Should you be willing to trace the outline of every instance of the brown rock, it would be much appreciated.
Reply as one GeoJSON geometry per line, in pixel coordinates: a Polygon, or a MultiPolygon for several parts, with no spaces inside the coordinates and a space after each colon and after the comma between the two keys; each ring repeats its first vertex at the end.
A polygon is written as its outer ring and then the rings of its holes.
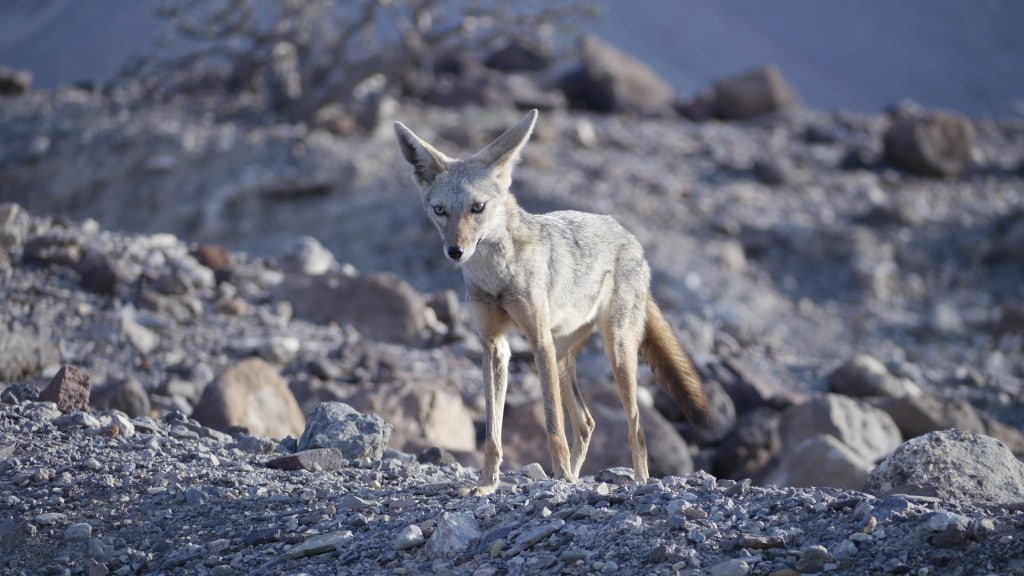
{"type": "Polygon", "coordinates": [[[33,77],[32,72],[27,70],[18,70],[0,66],[0,95],[5,96],[14,96],[24,94],[30,90],[33,77]]]}
{"type": "Polygon", "coordinates": [[[234,427],[244,428],[254,435],[280,439],[290,435],[296,437],[301,435],[305,427],[305,418],[286,382],[270,364],[260,358],[248,358],[225,371],[217,380],[206,387],[194,413],[196,420],[208,427],[223,430],[234,427]]]}
{"type": "Polygon", "coordinates": [[[47,401],[56,403],[59,409],[64,412],[89,411],[90,382],[88,373],[74,366],[67,365],[62,367],[39,396],[39,401],[47,401]]]}
{"type": "Polygon", "coordinates": [[[674,91],[670,84],[645,64],[592,35],[586,35],[581,42],[581,62],[579,67],[561,79],[561,88],[572,107],[606,113],[625,112],[644,114],[660,114],[670,110],[674,99],[674,91]]]}
{"type": "Polygon", "coordinates": [[[928,110],[923,112],[898,114],[884,136],[884,157],[887,162],[915,174],[938,177],[954,177],[962,174],[970,167],[974,130],[969,120],[955,113],[937,110],[928,110]]]}
{"type": "Polygon", "coordinates": [[[727,120],[745,120],[794,108],[799,104],[796,92],[775,67],[767,66],[716,81],[711,88],[711,110],[713,116],[727,120]]]}
{"type": "Polygon", "coordinates": [[[90,252],[75,266],[79,274],[82,286],[92,292],[103,295],[112,295],[116,293],[118,278],[116,266],[112,259],[106,255],[94,252],[90,252]]]}
{"type": "Polygon", "coordinates": [[[225,248],[221,246],[212,244],[199,244],[192,253],[193,257],[201,264],[215,271],[227,268],[233,265],[233,259],[229,251],[225,248]]]}

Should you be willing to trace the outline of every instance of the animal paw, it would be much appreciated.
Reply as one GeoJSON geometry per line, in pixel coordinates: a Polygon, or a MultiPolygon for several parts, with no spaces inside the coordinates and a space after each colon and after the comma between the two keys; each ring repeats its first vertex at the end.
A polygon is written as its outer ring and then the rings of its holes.
{"type": "Polygon", "coordinates": [[[495,492],[498,483],[490,483],[492,484],[477,485],[468,487],[461,490],[461,495],[464,497],[480,497],[489,495],[495,492]]]}

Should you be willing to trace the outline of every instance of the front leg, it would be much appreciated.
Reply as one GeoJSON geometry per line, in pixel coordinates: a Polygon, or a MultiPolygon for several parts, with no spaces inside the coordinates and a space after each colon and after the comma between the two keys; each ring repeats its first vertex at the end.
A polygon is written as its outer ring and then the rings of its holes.
{"type": "Polygon", "coordinates": [[[484,343],[483,374],[485,397],[486,426],[485,431],[484,462],[477,486],[474,491],[475,495],[485,495],[495,492],[499,479],[499,470],[502,459],[502,446],[501,441],[503,417],[507,388],[510,351],[506,336],[502,334],[494,337],[484,343]]]}
{"type": "Polygon", "coordinates": [[[556,350],[550,328],[548,311],[546,301],[536,299],[534,302],[524,303],[509,307],[509,312],[512,317],[523,329],[534,350],[536,366],[540,377],[544,404],[545,421],[549,442],[549,448],[552,459],[553,477],[572,481],[577,480],[570,464],[568,443],[564,428],[562,401],[556,350]]]}
{"type": "Polygon", "coordinates": [[[477,485],[470,493],[477,495],[486,495],[494,492],[498,485],[500,464],[502,460],[502,447],[501,442],[503,417],[508,381],[508,366],[511,354],[505,333],[510,321],[506,313],[498,307],[486,301],[470,300],[470,312],[483,344],[482,368],[485,399],[485,431],[484,462],[477,485]]]}

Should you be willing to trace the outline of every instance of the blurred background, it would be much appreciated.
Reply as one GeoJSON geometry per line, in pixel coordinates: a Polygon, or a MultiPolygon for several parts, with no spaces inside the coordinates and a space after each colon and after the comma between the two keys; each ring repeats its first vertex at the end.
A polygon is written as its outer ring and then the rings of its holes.
{"type": "MultiPolygon", "coordinates": [[[[1021,116],[1024,86],[1020,55],[1024,53],[1024,4],[1010,1],[908,0],[821,1],[695,0],[607,0],[597,3],[601,16],[586,26],[606,40],[652,66],[682,95],[692,94],[715,79],[766,64],[777,66],[810,106],[825,110],[845,109],[876,112],[906,97],[926,105],[954,109],[971,116],[1021,116]]],[[[97,3],[74,0],[5,0],[0,7],[0,65],[32,70],[37,88],[86,80],[95,82],[109,79],[132,53],[144,52],[160,32],[160,21],[152,15],[156,0],[105,0],[97,3]]]]}
{"type": "MultiPolygon", "coordinates": [[[[786,485],[861,487],[876,463],[905,440],[948,427],[988,434],[1024,456],[1024,12],[1024,2],[932,0],[618,1],[546,0],[4,0],[0,8],[0,385],[45,380],[56,364],[74,362],[104,391],[132,381],[142,414],[205,412],[204,392],[240,361],[255,354],[270,364],[268,385],[301,408],[289,434],[302,432],[303,416],[325,399],[378,412],[396,427],[391,445],[411,453],[438,446],[473,464],[482,438],[481,349],[461,301],[462,275],[447,264],[394,140],[395,119],[454,157],[473,153],[536,107],[542,114],[513,180],[517,200],[533,214],[566,208],[613,215],[642,242],[653,273],[652,291],[697,364],[723,425],[721,442],[697,436],[647,372],[642,379],[642,417],[649,432],[652,472],[681,475],[699,467],[725,477],[786,485]]],[[[514,337],[508,419],[518,430],[505,446],[509,465],[548,461],[539,384],[528,343],[514,337]]],[[[625,422],[598,337],[578,357],[579,378],[599,424],[586,473],[624,463],[625,422]]],[[[209,426],[254,430],[274,419],[256,408],[234,422],[200,417],[209,426]]]]}

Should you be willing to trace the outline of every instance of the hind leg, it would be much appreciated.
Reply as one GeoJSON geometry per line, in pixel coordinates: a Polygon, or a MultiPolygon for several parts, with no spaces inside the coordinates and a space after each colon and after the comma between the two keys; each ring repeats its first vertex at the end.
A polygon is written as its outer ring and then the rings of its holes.
{"type": "Polygon", "coordinates": [[[559,377],[563,404],[568,412],[573,431],[570,458],[570,467],[573,476],[578,478],[582,464],[585,459],[595,425],[595,421],[586,405],[577,383],[575,360],[576,350],[572,350],[567,356],[559,361],[559,377]]]}
{"type": "Polygon", "coordinates": [[[637,481],[644,482],[648,479],[648,459],[645,435],[639,417],[637,397],[638,350],[643,331],[644,316],[641,310],[623,310],[602,322],[602,332],[607,356],[612,368],[617,388],[626,416],[629,443],[631,448],[634,473],[637,481]]]}

